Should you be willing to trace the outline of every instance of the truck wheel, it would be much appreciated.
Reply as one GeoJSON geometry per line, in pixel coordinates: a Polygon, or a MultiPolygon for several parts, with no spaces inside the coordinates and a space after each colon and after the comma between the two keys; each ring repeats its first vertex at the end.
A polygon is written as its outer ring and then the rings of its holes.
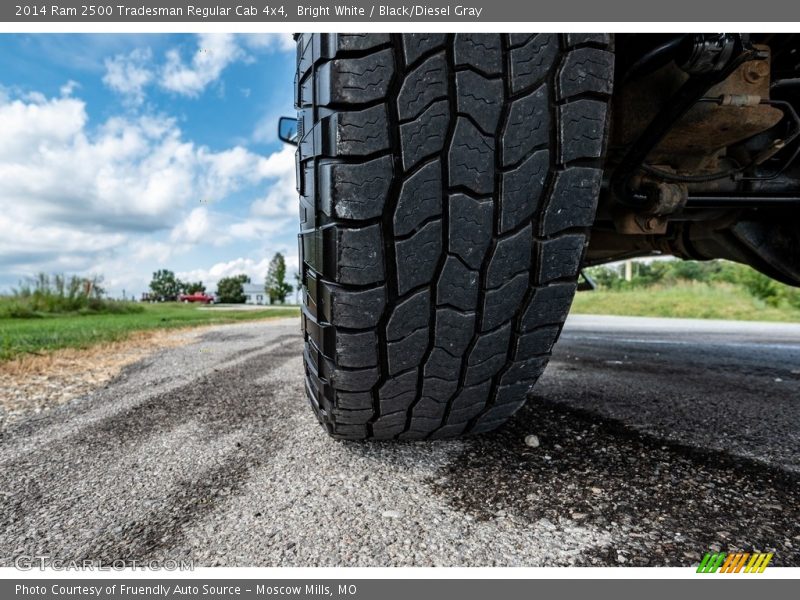
{"type": "Polygon", "coordinates": [[[524,404],[527,392],[543,371],[569,309],[600,190],[614,62],[610,36],[595,34],[376,34],[311,34],[298,36],[296,88],[299,128],[297,168],[301,223],[300,244],[304,303],[302,314],[307,394],[319,419],[331,436],[348,439],[409,439],[442,438],[489,431],[502,424],[524,404]]]}

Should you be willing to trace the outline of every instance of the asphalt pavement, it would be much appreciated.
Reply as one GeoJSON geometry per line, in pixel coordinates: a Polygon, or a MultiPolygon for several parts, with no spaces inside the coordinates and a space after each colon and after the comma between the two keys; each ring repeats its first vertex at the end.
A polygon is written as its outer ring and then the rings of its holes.
{"type": "Polygon", "coordinates": [[[0,567],[23,555],[46,555],[63,560],[140,560],[191,559],[196,566],[415,566],[693,565],[710,549],[774,552],[773,565],[800,566],[800,335],[799,325],[576,316],[569,320],[549,366],[524,409],[499,432],[464,440],[396,443],[348,443],[330,440],[317,424],[303,393],[300,326],[295,319],[214,327],[191,345],[162,350],[131,366],[104,388],[48,411],[15,419],[0,430],[0,567]]]}

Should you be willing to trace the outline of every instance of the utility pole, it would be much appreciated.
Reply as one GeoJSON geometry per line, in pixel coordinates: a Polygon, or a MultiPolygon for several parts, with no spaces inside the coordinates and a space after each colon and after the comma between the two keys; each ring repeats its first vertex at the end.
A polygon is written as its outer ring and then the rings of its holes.
{"type": "Polygon", "coordinates": [[[633,260],[629,259],[625,261],[625,282],[632,282],[633,270],[633,260]]]}

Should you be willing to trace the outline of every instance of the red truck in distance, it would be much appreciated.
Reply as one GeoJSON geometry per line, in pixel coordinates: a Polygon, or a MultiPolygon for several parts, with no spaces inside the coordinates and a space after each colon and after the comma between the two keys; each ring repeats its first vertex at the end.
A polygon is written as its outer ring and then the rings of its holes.
{"type": "Polygon", "coordinates": [[[191,294],[182,294],[178,296],[178,301],[185,303],[193,303],[197,302],[205,304],[210,304],[214,302],[214,297],[210,295],[206,294],[202,292],[198,292],[191,294]]]}

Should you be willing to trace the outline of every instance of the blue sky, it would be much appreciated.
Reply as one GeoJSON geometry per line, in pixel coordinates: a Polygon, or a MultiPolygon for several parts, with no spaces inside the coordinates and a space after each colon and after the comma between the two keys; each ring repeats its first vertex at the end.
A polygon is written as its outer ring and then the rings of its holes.
{"type": "Polygon", "coordinates": [[[94,35],[64,34],[0,35],[0,199],[0,290],[7,291],[22,279],[41,271],[83,275],[102,274],[111,294],[138,295],[146,289],[153,270],[169,267],[184,279],[201,280],[212,290],[220,277],[245,272],[255,280],[263,280],[269,260],[276,251],[284,252],[292,272],[297,268],[297,204],[294,186],[294,149],[279,143],[275,134],[278,116],[293,114],[294,45],[289,34],[210,34],[188,35],[124,34],[94,35]]]}

